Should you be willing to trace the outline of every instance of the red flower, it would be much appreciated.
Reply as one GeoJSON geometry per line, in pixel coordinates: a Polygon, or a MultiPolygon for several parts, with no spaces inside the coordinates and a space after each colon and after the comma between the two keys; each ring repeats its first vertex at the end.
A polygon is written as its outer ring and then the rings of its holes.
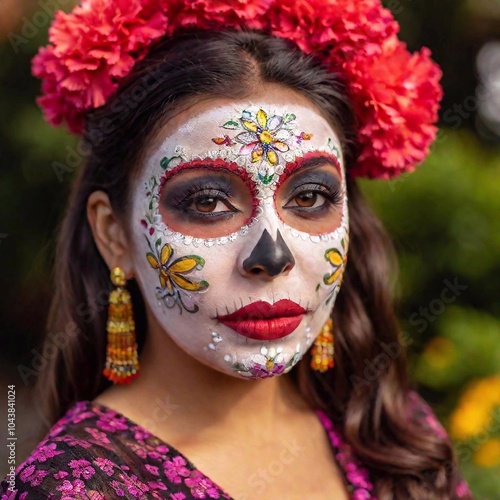
{"type": "Polygon", "coordinates": [[[84,112],[103,105],[117,89],[119,81],[129,73],[137,60],[142,58],[153,41],[163,36],[167,26],[167,18],[158,10],[152,9],[148,4],[139,0],[86,0],[69,15],[59,11],[49,32],[50,45],[40,51],[33,61],[33,75],[43,79],[42,91],[44,95],[38,101],[50,123],[57,125],[65,120],[73,132],[81,132],[84,112]]]}
{"type": "Polygon", "coordinates": [[[426,157],[437,130],[435,126],[442,92],[439,82],[442,71],[432,62],[428,48],[412,56],[397,36],[399,26],[389,11],[378,0],[224,0],[84,0],[70,14],[58,13],[49,33],[51,45],[41,49],[33,61],[33,74],[42,79],[42,96],[37,100],[50,124],[59,125],[64,120],[76,134],[82,131],[86,112],[103,105],[117,89],[120,82],[145,55],[154,41],[165,36],[172,36],[179,28],[194,27],[201,29],[213,28],[254,29],[292,40],[305,52],[321,59],[325,67],[344,76],[359,122],[359,140],[362,146],[359,162],[351,169],[351,176],[389,178],[411,170],[426,157]]]}

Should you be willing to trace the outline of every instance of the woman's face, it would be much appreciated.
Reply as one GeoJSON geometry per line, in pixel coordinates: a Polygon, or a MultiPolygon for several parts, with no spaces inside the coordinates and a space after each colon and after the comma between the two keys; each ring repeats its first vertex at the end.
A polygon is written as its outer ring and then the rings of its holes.
{"type": "Polygon", "coordinates": [[[204,364],[222,372],[242,378],[261,378],[288,372],[311,346],[329,316],[339,289],[345,264],[348,241],[348,214],[343,159],[337,134],[310,102],[291,91],[275,89],[247,100],[233,101],[220,99],[196,104],[170,120],[146,155],[140,179],[133,191],[132,232],[136,277],[148,307],[164,330],[184,351],[204,364]]]}

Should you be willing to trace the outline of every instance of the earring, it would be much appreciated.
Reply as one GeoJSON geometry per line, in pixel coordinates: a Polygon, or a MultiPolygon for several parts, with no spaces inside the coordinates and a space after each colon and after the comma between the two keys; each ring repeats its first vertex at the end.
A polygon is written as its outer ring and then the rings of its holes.
{"type": "Polygon", "coordinates": [[[131,297],[129,292],[125,287],[126,283],[124,271],[120,267],[116,267],[111,270],[110,278],[115,288],[109,295],[108,317],[107,324],[107,341],[106,364],[103,372],[104,376],[116,384],[127,384],[138,377],[139,368],[137,347],[131,297]]]}
{"type": "Polygon", "coordinates": [[[312,369],[323,373],[334,366],[334,345],[333,326],[333,322],[330,317],[323,326],[321,331],[314,343],[311,353],[312,357],[311,362],[311,367],[312,369]]]}

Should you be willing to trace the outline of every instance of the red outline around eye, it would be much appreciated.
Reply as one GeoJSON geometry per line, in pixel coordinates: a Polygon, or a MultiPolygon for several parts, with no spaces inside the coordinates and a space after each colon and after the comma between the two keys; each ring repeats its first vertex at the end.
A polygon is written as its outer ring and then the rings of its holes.
{"type": "MultiPolygon", "coordinates": [[[[274,206],[276,207],[276,197],[279,189],[288,178],[303,165],[306,161],[317,158],[321,158],[326,159],[335,166],[342,179],[342,167],[337,157],[333,154],[320,151],[307,152],[304,156],[295,159],[295,161],[287,162],[285,166],[284,171],[279,180],[276,186],[273,198],[274,206]]],[[[277,208],[275,208],[277,214],[281,221],[284,222],[281,217],[277,208]]]]}
{"type": "Polygon", "coordinates": [[[245,226],[256,215],[259,202],[257,198],[257,188],[255,183],[248,172],[243,168],[239,166],[234,162],[230,162],[220,159],[215,159],[207,158],[205,159],[198,159],[179,164],[171,170],[165,172],[160,179],[159,184],[158,197],[161,199],[162,192],[165,185],[168,180],[181,170],[197,168],[201,169],[221,171],[225,170],[236,174],[242,179],[250,190],[252,201],[252,212],[249,218],[245,222],[245,226]]]}
{"type": "Polygon", "coordinates": [[[333,154],[325,152],[317,151],[307,152],[304,156],[296,158],[296,161],[287,162],[285,166],[284,171],[276,187],[276,191],[288,178],[291,175],[307,161],[317,158],[321,158],[326,159],[335,166],[340,176],[342,177],[342,168],[340,163],[337,157],[333,154]]]}

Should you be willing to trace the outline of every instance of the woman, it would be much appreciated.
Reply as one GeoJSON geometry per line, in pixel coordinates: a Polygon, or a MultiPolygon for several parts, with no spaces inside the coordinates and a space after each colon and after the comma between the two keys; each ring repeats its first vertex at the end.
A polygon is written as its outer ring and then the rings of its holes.
{"type": "Polygon", "coordinates": [[[330,1],[319,6],[298,2],[114,2],[86,0],[69,15],[59,14],[50,32],[52,45],[41,51],[34,62],[34,73],[44,80],[40,102],[52,124],[65,120],[74,132],[83,132],[85,161],[76,180],[58,241],[55,294],[49,322],[50,331],[66,331],[67,341],[40,376],[38,390],[53,427],[31,456],[17,468],[14,484],[2,483],[4,498],[350,498],[472,498],[466,484],[459,479],[450,441],[426,404],[410,389],[388,286],[390,248],[380,224],[365,204],[354,179],[358,176],[389,178],[412,168],[429,153],[440,96],[439,72],[426,51],[411,57],[396,36],[397,24],[379,2],[330,1]],[[107,309],[100,300],[112,288],[107,309]]]}

